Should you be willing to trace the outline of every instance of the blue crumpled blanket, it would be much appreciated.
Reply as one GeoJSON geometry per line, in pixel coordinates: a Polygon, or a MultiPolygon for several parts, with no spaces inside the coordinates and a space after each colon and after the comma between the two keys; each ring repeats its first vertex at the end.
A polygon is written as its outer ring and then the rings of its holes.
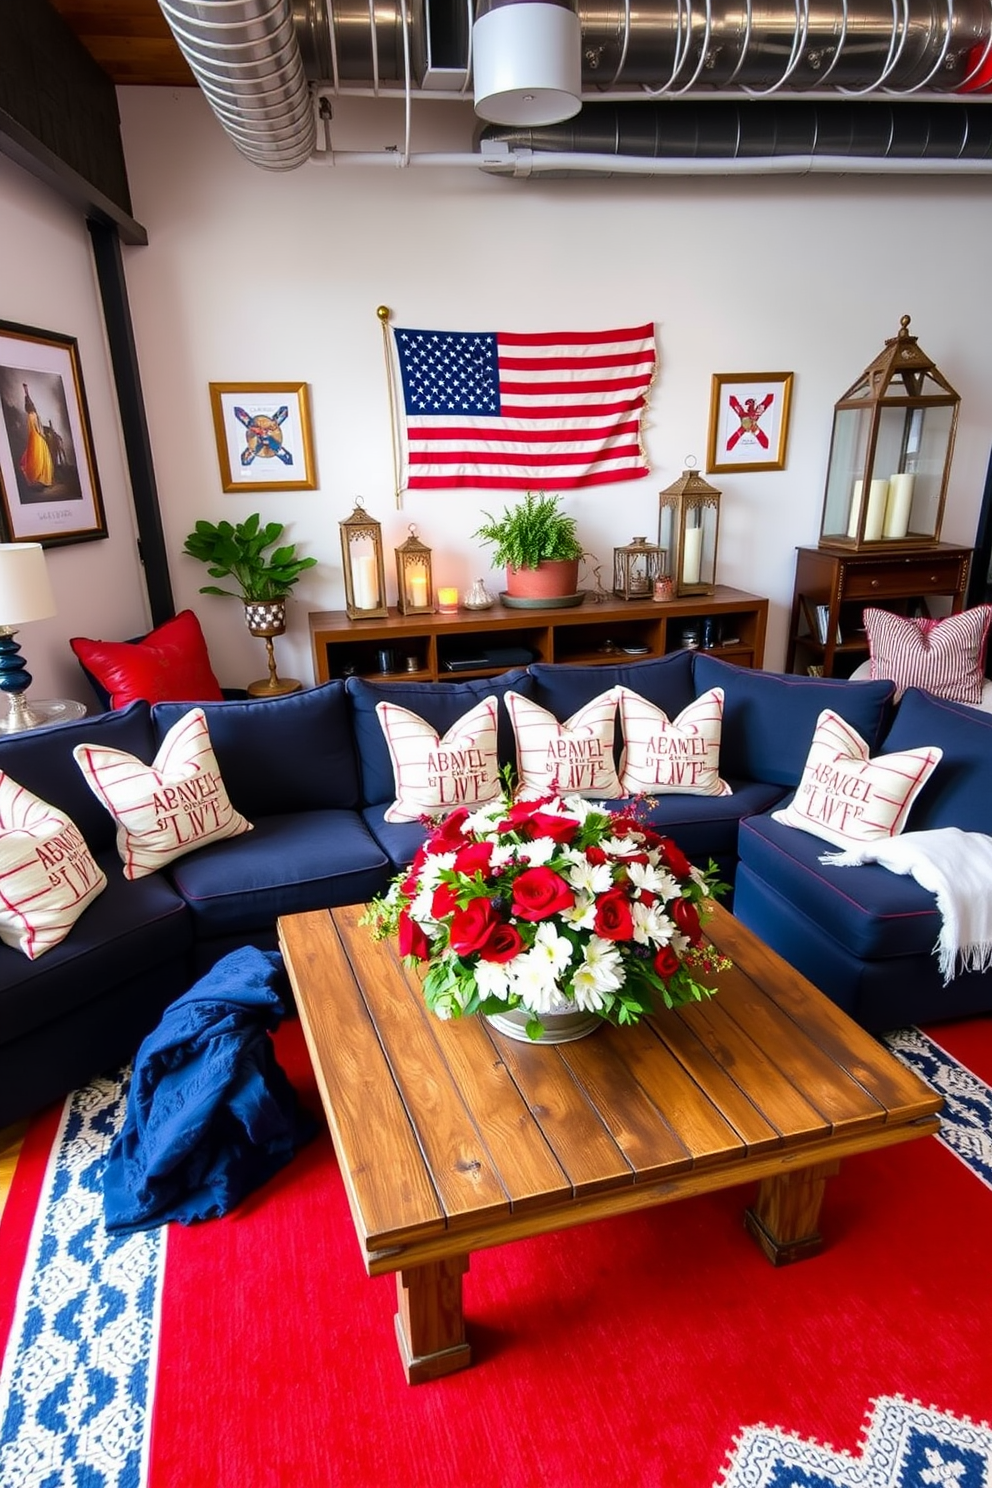
{"type": "Polygon", "coordinates": [[[145,1230],[174,1220],[186,1224],[223,1215],[290,1161],[298,1148],[316,1134],[316,1122],[300,1104],[286,1075],[277,1062],[269,1035],[286,1011],[279,990],[288,988],[280,954],[246,947],[225,956],[194,987],[167,1008],[158,1027],[143,1042],[136,1057],[124,1122],[112,1145],[103,1179],[106,1228],[115,1231],[145,1230]]]}

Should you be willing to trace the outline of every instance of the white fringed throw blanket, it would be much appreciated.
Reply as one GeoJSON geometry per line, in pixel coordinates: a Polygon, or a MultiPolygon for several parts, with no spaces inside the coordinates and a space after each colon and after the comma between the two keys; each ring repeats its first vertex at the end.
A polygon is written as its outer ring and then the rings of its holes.
{"type": "Polygon", "coordinates": [[[821,863],[849,867],[875,861],[895,873],[913,876],[920,885],[935,895],[943,926],[935,948],[945,986],[958,972],[971,971],[985,972],[992,969],[992,837],[951,828],[906,833],[845,851],[821,855],[821,863]]]}

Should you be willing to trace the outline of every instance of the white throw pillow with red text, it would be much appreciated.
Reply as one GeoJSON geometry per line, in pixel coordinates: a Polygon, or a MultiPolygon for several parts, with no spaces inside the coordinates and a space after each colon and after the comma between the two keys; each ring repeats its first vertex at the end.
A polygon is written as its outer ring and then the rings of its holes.
{"type": "Polygon", "coordinates": [[[612,688],[585,705],[564,722],[559,722],[551,713],[520,694],[510,691],[504,694],[516,741],[519,790],[523,793],[574,795],[603,799],[616,799],[623,794],[615,767],[613,750],[617,705],[617,688],[612,688]]]}
{"type": "Polygon", "coordinates": [[[702,694],[672,720],[658,707],[622,685],[617,689],[624,744],[620,768],[620,785],[625,794],[682,794],[721,796],[732,794],[731,788],[719,775],[719,758],[722,728],[724,697],[723,688],[712,688],[702,694]]]}
{"type": "Polygon", "coordinates": [[[471,809],[493,800],[501,793],[497,747],[497,700],[495,696],[483,699],[454,723],[442,737],[421,716],[385,700],[375,706],[392,762],[396,798],[385,813],[385,822],[415,822],[426,816],[444,815],[461,806],[471,809]]]}
{"type": "Polygon", "coordinates": [[[63,940],[81,914],[106,886],[106,877],[93,858],[80,830],[67,816],[0,772],[0,941],[34,960],[63,940]]]}

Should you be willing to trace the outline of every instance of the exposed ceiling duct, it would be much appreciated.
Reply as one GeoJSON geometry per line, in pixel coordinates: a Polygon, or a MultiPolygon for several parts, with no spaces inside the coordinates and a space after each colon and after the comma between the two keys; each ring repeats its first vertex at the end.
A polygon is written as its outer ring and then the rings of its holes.
{"type": "MultiPolygon", "coordinates": [[[[825,168],[828,161],[877,162],[879,168],[951,164],[981,170],[991,159],[985,122],[992,82],[992,7],[989,0],[643,0],[600,0],[596,6],[580,2],[583,103],[588,105],[570,123],[531,130],[486,129],[480,154],[464,158],[488,168],[507,169],[506,152],[531,159],[522,174],[598,168],[612,155],[614,171],[683,161],[687,172],[707,161],[795,160],[798,168],[825,168]]],[[[407,99],[417,98],[470,99],[473,0],[225,0],[160,0],[161,8],[221,124],[244,155],[267,169],[291,169],[305,162],[320,144],[315,125],[318,101],[349,94],[407,99]]],[[[395,163],[412,164],[408,149],[395,163]]],[[[451,163],[450,157],[431,157],[430,163],[451,163]]]]}

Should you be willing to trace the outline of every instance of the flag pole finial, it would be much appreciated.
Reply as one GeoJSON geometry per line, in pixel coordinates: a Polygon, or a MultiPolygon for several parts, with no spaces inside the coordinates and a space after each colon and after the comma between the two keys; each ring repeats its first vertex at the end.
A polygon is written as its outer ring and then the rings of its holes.
{"type": "Polygon", "coordinates": [[[394,487],[397,510],[402,508],[402,489],[400,483],[399,452],[397,443],[398,437],[398,423],[392,361],[390,354],[389,335],[389,319],[391,312],[388,306],[379,305],[376,312],[382,332],[390,415],[391,436],[394,472],[394,487]]]}

